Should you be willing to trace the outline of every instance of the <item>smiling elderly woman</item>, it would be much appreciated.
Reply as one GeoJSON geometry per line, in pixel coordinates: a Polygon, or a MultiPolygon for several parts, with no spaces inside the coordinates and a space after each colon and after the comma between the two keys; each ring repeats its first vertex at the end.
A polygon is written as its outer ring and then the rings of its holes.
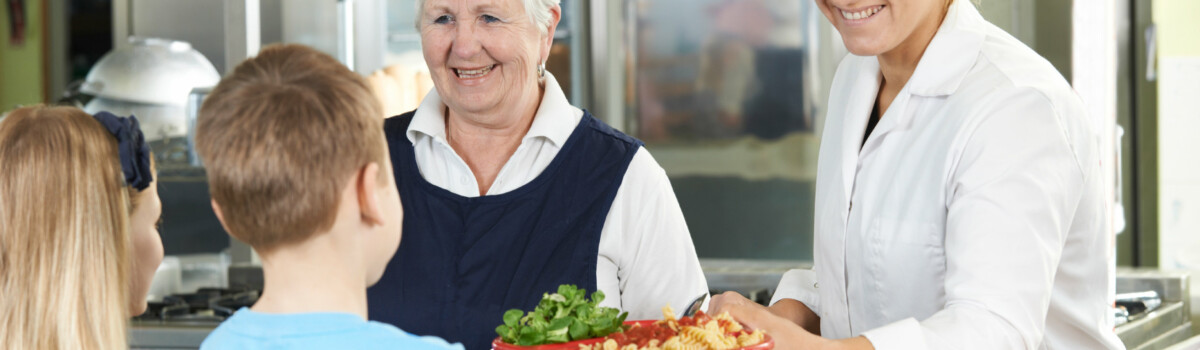
{"type": "Polygon", "coordinates": [[[568,102],[553,75],[543,69],[562,12],[557,0],[422,0],[417,23],[424,55],[436,87],[415,111],[388,119],[384,125],[405,215],[402,243],[381,281],[369,290],[370,317],[420,335],[435,335],[464,344],[469,349],[487,349],[504,312],[509,308],[533,309],[545,292],[557,290],[559,284],[573,284],[588,290],[601,290],[608,296],[601,304],[630,312],[630,319],[657,318],[666,303],[680,307],[708,290],[692,242],[667,176],[639,141],[614,130],[568,102]]]}

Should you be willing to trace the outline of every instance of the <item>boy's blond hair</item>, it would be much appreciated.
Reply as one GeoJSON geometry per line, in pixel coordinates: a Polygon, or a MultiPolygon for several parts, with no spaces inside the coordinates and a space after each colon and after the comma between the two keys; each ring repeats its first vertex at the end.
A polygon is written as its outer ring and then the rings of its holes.
{"type": "Polygon", "coordinates": [[[126,349],[126,324],[129,317],[129,282],[132,266],[130,228],[131,199],[139,198],[138,192],[125,184],[118,153],[117,141],[107,129],[90,115],[75,107],[38,107],[16,109],[0,123],[0,206],[0,344],[10,349],[126,349]]]}
{"type": "Polygon", "coordinates": [[[196,128],[196,150],[206,165],[211,195],[221,208],[223,221],[232,236],[262,251],[305,240],[315,233],[329,230],[334,223],[342,189],[356,172],[370,162],[385,166],[386,148],[382,131],[381,109],[364,79],[328,55],[304,45],[269,45],[256,56],[240,64],[215,87],[202,106],[196,128]]]}

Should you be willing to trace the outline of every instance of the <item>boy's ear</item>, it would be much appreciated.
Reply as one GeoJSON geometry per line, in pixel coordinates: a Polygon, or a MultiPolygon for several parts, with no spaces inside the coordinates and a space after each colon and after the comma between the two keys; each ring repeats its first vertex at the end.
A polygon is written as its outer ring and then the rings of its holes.
{"type": "Polygon", "coordinates": [[[222,226],[222,227],[227,233],[231,232],[228,227],[225,220],[224,220],[222,211],[218,203],[214,199],[210,200],[212,209],[222,226]]]}
{"type": "Polygon", "coordinates": [[[372,162],[360,169],[355,186],[362,220],[368,224],[373,225],[384,225],[384,220],[383,213],[377,192],[379,190],[378,181],[378,177],[382,175],[379,164],[372,162]]]}

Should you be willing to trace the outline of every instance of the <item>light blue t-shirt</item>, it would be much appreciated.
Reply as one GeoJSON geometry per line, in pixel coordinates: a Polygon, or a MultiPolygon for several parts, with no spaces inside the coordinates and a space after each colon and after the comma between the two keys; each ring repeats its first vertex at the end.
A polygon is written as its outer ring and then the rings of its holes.
{"type": "Polygon", "coordinates": [[[461,344],[450,344],[437,337],[421,337],[407,333],[391,325],[362,319],[356,315],[348,313],[317,313],[273,314],[256,312],[246,308],[242,308],[218,326],[201,344],[201,350],[242,349],[393,349],[434,350],[464,350],[461,344]]]}

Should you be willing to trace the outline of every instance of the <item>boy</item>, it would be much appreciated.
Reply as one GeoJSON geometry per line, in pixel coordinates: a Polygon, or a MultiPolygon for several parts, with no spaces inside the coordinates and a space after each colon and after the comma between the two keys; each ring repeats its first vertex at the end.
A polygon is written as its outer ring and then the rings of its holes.
{"type": "Polygon", "coordinates": [[[213,208],[228,233],[251,246],[262,259],[265,285],[261,298],[251,308],[239,310],[210,334],[201,349],[324,349],[335,348],[358,349],[396,348],[413,349],[463,349],[437,338],[413,336],[389,325],[367,321],[366,288],[378,281],[400,242],[402,211],[383,137],[380,107],[363,79],[328,55],[297,44],[265,47],[258,56],[244,62],[218,84],[203,104],[196,128],[196,147],[207,168],[213,208]]]}

